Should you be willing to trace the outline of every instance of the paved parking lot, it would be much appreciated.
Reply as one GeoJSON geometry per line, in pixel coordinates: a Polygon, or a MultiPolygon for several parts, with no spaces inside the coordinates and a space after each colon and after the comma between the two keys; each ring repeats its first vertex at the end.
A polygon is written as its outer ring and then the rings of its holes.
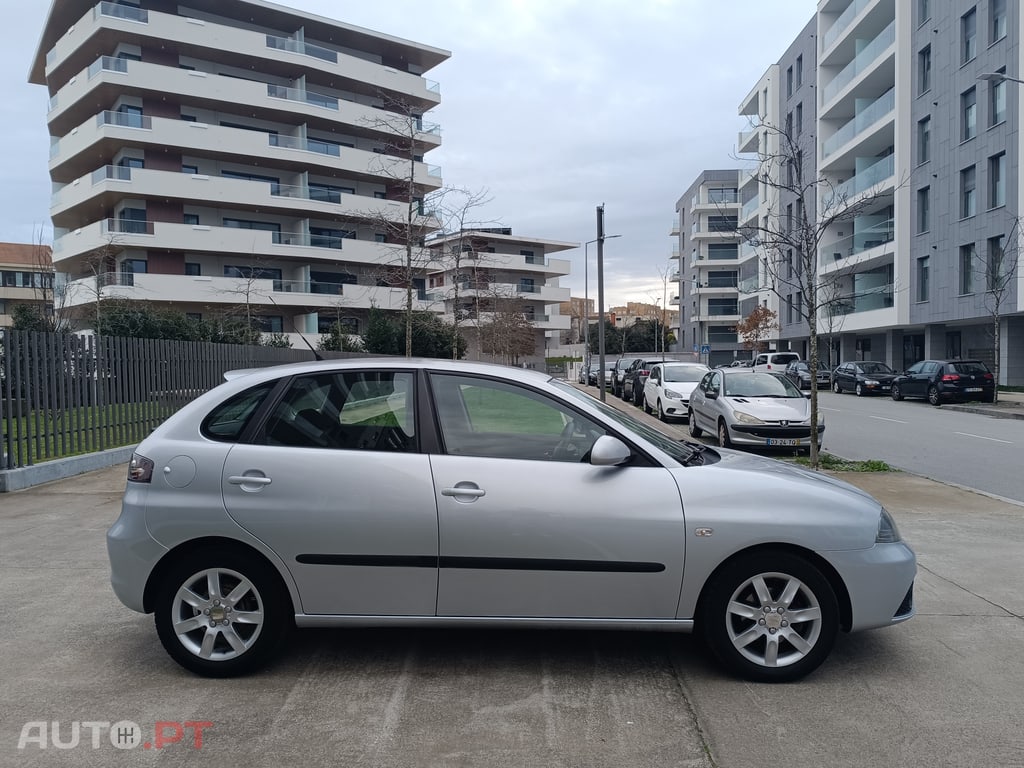
{"type": "Polygon", "coordinates": [[[755,685],[723,677],[691,637],[660,633],[427,630],[310,631],[298,634],[285,660],[262,674],[241,680],[211,681],[190,676],[171,662],[157,642],[151,618],[124,610],[110,591],[103,533],[116,516],[125,471],[118,467],[0,497],[0,586],[5,596],[0,632],[0,766],[207,764],[264,766],[752,766],[1004,766],[1024,764],[1024,735],[1020,729],[1021,693],[1024,687],[1024,604],[1019,575],[1024,509],[908,475],[852,476],[891,508],[920,556],[917,618],[899,627],[841,639],[832,658],[812,678],[790,686],[755,685]],[[116,736],[137,724],[140,746],[119,753],[111,743],[111,726],[116,736]]]}

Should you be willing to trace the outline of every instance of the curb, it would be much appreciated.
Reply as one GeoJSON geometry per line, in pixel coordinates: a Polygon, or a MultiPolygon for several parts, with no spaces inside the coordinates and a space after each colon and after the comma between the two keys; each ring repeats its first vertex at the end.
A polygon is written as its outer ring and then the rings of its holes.
{"type": "Polygon", "coordinates": [[[27,488],[128,462],[136,446],[131,445],[83,455],[50,461],[10,470],[0,470],[0,494],[23,490],[27,488]]]}

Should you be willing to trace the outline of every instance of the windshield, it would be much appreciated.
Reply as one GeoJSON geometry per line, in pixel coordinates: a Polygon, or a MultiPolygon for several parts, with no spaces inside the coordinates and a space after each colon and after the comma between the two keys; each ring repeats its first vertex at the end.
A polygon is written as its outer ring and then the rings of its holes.
{"type": "Polygon", "coordinates": [[[863,373],[870,374],[890,374],[894,371],[886,364],[878,362],[869,362],[860,364],[860,368],[863,373]]]}
{"type": "Polygon", "coordinates": [[[708,369],[701,366],[680,365],[676,366],[664,366],[664,381],[669,382],[699,382],[707,372],[708,369]]]}
{"type": "Polygon", "coordinates": [[[565,395],[599,409],[602,414],[628,430],[640,436],[682,464],[700,450],[685,442],[673,440],[660,432],[590,395],[558,379],[551,379],[550,383],[565,395]]]}
{"type": "Polygon", "coordinates": [[[804,398],[803,393],[792,384],[789,380],[772,374],[760,373],[736,373],[725,375],[725,397],[763,397],[804,398]]]}

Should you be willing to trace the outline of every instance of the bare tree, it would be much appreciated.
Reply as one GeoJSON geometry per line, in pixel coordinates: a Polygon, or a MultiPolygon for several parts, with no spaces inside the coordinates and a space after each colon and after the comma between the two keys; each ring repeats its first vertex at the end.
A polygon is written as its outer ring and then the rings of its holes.
{"type": "Polygon", "coordinates": [[[489,321],[481,327],[480,349],[509,365],[518,365],[522,356],[533,354],[536,346],[536,331],[526,311],[526,303],[518,297],[497,296],[492,299],[493,305],[489,321]]]}
{"type": "Polygon", "coordinates": [[[998,402],[998,388],[1000,376],[1001,340],[1001,321],[1007,300],[1013,296],[1019,266],[1021,250],[1021,238],[1020,217],[1015,216],[1009,232],[1005,237],[989,238],[987,252],[979,254],[975,249],[974,256],[975,271],[984,277],[985,289],[983,302],[991,320],[991,333],[993,344],[993,372],[994,378],[993,403],[998,402]]]}
{"type": "MultiPolygon", "coordinates": [[[[792,312],[808,325],[809,366],[816,371],[819,364],[818,338],[820,313],[828,313],[838,298],[832,289],[822,290],[823,283],[838,279],[837,271],[829,272],[825,281],[819,268],[820,253],[827,237],[833,237],[839,224],[852,225],[857,218],[879,208],[892,199],[892,193],[880,191],[870,178],[857,189],[849,189],[808,171],[805,157],[813,157],[814,149],[810,135],[803,140],[788,123],[783,128],[766,122],[761,125],[768,139],[763,145],[773,149],[762,150],[755,173],[759,186],[768,192],[768,214],[752,224],[736,229],[746,240],[759,249],[760,265],[765,277],[763,285],[786,303],[787,313],[792,312]]],[[[818,466],[818,391],[816,377],[811,378],[811,465],[818,466]]],[[[845,274],[853,274],[854,264],[844,267],[845,274]]]]}
{"type": "Polygon", "coordinates": [[[745,318],[737,323],[736,330],[743,343],[744,347],[757,353],[763,351],[767,348],[767,339],[772,337],[774,331],[778,330],[777,313],[763,305],[757,305],[745,318]]]}

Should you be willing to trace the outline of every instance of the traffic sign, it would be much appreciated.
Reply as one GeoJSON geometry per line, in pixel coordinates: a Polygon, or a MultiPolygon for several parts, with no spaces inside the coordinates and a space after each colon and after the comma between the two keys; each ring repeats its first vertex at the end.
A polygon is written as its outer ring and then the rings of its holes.
{"type": "Polygon", "coordinates": [[[709,354],[711,350],[711,345],[709,344],[703,344],[700,348],[700,354],[709,354]]]}

